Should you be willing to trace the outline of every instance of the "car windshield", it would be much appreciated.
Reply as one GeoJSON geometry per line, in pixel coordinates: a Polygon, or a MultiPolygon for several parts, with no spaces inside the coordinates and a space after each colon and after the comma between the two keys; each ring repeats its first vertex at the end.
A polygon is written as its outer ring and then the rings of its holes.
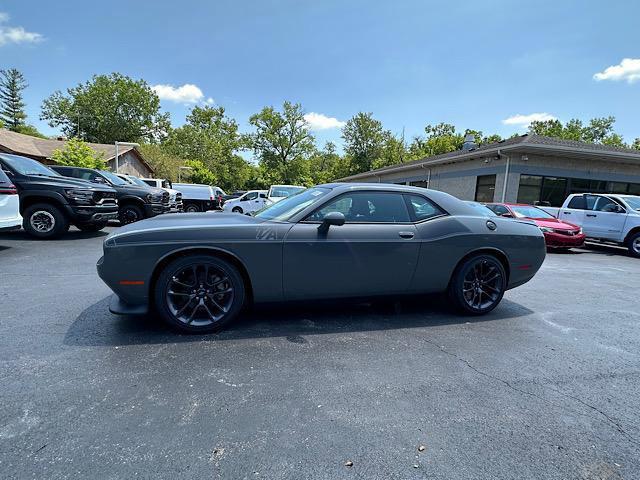
{"type": "Polygon", "coordinates": [[[640,197],[622,197],[622,198],[627,205],[632,209],[638,211],[640,211],[640,197]]]}
{"type": "Polygon", "coordinates": [[[547,218],[551,219],[555,217],[548,213],[543,210],[533,206],[510,206],[511,209],[517,218],[536,218],[543,219],[547,218]]]}
{"type": "Polygon", "coordinates": [[[20,174],[25,175],[37,175],[55,177],[62,176],[41,163],[31,159],[19,156],[15,156],[3,156],[2,159],[13,169],[20,174]]]}
{"type": "Polygon", "coordinates": [[[286,221],[312,204],[316,202],[331,190],[323,188],[312,188],[303,190],[284,199],[276,203],[270,205],[256,212],[254,216],[265,220],[286,221]]]}
{"type": "Polygon", "coordinates": [[[112,184],[117,185],[127,185],[128,182],[127,182],[111,172],[102,170],[99,170],[99,173],[109,180],[112,184]]]}
{"type": "Polygon", "coordinates": [[[132,176],[127,176],[127,179],[132,182],[132,183],[142,187],[149,188],[149,185],[140,179],[136,177],[132,176]]]}
{"type": "Polygon", "coordinates": [[[471,206],[480,214],[486,216],[498,216],[496,213],[484,205],[478,202],[468,201],[467,204],[471,206]]]}
{"type": "Polygon", "coordinates": [[[273,186],[270,191],[269,196],[278,198],[287,197],[305,190],[305,187],[287,186],[273,186]]]}

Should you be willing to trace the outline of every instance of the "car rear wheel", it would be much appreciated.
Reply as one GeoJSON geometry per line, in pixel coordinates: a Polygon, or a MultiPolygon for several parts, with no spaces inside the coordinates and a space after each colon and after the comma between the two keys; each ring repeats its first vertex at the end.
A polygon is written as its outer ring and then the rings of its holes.
{"type": "Polygon", "coordinates": [[[243,213],[243,209],[240,207],[234,207],[232,210],[232,212],[237,213],[243,214],[241,213],[243,213]]]}
{"type": "Polygon", "coordinates": [[[35,237],[43,239],[51,239],[59,237],[69,229],[69,223],[67,219],[60,209],[52,205],[46,204],[35,204],[25,209],[23,213],[23,227],[25,231],[35,237]]]}
{"type": "Polygon", "coordinates": [[[144,218],[144,214],[141,208],[136,205],[122,205],[119,210],[119,219],[120,223],[124,225],[136,222],[144,218]]]}
{"type": "Polygon", "coordinates": [[[627,242],[627,247],[630,254],[636,258],[640,258],[640,232],[638,232],[631,236],[630,236],[627,242]]]}
{"type": "Polygon", "coordinates": [[[495,256],[482,254],[474,256],[461,263],[455,271],[449,286],[449,296],[457,309],[463,313],[473,315],[480,315],[490,312],[500,303],[506,288],[506,274],[502,264],[495,256]]]}
{"type": "Polygon", "coordinates": [[[186,204],[184,207],[184,211],[190,213],[200,212],[200,208],[195,204],[186,204]]]}
{"type": "Polygon", "coordinates": [[[202,255],[193,255],[176,259],[164,268],[157,279],[154,291],[156,309],[170,326],[186,333],[209,333],[218,331],[233,321],[242,308],[245,300],[245,288],[243,280],[237,268],[230,263],[217,257],[202,255]]]}

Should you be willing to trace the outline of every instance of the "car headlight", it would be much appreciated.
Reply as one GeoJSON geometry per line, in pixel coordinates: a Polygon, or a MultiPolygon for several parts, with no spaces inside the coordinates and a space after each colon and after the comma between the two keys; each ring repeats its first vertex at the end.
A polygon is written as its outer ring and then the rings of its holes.
{"type": "Polygon", "coordinates": [[[550,233],[554,232],[554,229],[552,228],[546,227],[540,226],[542,227],[539,227],[541,231],[546,233],[550,233]]]}
{"type": "Polygon", "coordinates": [[[66,189],[65,192],[66,197],[73,201],[75,204],[89,205],[93,203],[93,190],[73,189],[66,189]]]}

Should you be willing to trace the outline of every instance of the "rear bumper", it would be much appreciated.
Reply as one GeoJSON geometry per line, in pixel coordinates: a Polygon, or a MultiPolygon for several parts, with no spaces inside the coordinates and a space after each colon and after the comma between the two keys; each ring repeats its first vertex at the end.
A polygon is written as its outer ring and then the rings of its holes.
{"type": "Polygon", "coordinates": [[[585,234],[571,235],[567,235],[550,232],[544,232],[545,240],[547,247],[579,247],[584,245],[585,238],[585,234]]]}

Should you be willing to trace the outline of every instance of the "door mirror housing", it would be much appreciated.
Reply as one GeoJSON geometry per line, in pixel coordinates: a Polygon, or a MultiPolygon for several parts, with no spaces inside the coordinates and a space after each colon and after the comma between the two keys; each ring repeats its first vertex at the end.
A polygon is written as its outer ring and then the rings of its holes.
{"type": "Polygon", "coordinates": [[[98,176],[97,176],[91,181],[94,183],[102,184],[106,184],[107,183],[102,177],[98,176]]]}
{"type": "Polygon", "coordinates": [[[318,228],[319,233],[327,234],[330,226],[341,226],[345,224],[345,217],[343,213],[339,212],[330,212],[326,215],[325,215],[322,222],[318,228]]]}
{"type": "Polygon", "coordinates": [[[614,211],[617,213],[625,213],[626,211],[622,206],[618,205],[616,205],[614,211]]]}
{"type": "Polygon", "coordinates": [[[507,212],[503,213],[501,213],[500,216],[502,217],[509,218],[513,218],[513,215],[511,213],[507,212]]]}

